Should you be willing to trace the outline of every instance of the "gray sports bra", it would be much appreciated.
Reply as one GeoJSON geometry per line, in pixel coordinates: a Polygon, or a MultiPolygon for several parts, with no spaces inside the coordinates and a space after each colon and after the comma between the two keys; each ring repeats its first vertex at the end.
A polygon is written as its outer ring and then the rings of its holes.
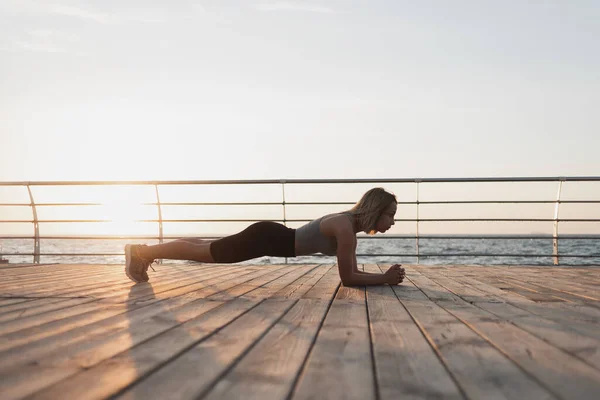
{"type": "MultiPolygon", "coordinates": [[[[300,256],[317,253],[322,253],[326,255],[335,256],[337,249],[337,242],[335,237],[325,236],[320,230],[320,225],[323,219],[327,217],[339,213],[334,213],[325,215],[306,224],[297,229],[295,234],[296,252],[296,256],[300,256]]],[[[342,212],[347,216],[352,219],[352,216],[347,212],[342,212]]]]}

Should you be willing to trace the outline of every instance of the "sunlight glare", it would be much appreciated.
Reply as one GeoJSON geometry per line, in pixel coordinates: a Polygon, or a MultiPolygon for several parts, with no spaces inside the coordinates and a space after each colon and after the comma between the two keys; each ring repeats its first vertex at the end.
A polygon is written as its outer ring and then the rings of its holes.
{"type": "Polygon", "coordinates": [[[138,221],[141,219],[149,219],[141,217],[142,204],[131,188],[120,188],[118,192],[111,191],[105,195],[102,201],[102,219],[110,220],[103,225],[102,229],[106,234],[117,235],[143,234],[145,224],[138,221]]]}

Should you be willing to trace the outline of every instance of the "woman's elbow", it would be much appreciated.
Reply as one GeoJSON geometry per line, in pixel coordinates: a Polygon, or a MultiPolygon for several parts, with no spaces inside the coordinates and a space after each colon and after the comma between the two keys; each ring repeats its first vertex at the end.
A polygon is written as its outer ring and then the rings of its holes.
{"type": "Polygon", "coordinates": [[[341,281],[343,285],[344,286],[348,287],[349,286],[357,286],[359,283],[352,277],[344,277],[340,276],[341,281]]]}

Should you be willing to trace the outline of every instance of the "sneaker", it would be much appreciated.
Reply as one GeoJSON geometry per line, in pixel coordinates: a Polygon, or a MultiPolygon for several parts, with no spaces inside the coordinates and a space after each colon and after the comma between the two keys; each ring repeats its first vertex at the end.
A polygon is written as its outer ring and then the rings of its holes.
{"type": "Polygon", "coordinates": [[[135,282],[147,282],[149,279],[147,272],[148,266],[149,268],[153,261],[149,261],[142,258],[138,255],[138,249],[140,245],[134,245],[127,244],[125,247],[125,255],[126,259],[125,272],[130,279],[135,282]]]}

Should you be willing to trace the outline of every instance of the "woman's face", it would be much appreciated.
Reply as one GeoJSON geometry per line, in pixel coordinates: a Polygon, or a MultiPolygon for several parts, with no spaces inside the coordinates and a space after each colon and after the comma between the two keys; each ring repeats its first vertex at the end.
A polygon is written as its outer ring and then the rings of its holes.
{"type": "Polygon", "coordinates": [[[389,229],[389,228],[395,224],[394,220],[397,209],[397,204],[394,200],[383,212],[379,218],[377,222],[375,227],[376,231],[383,233],[389,229]]]}

